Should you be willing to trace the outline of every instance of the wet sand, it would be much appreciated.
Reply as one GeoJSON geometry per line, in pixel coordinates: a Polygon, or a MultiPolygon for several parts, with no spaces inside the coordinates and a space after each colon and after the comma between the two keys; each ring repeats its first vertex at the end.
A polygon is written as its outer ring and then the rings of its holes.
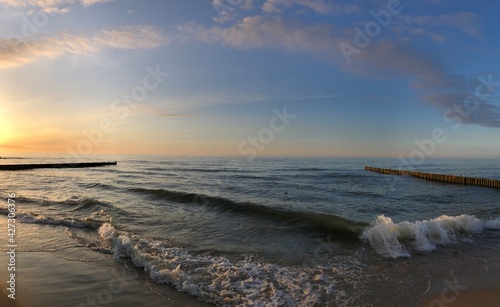
{"type": "Polygon", "coordinates": [[[500,255],[489,259],[485,266],[485,271],[479,274],[471,271],[459,274],[454,278],[446,278],[450,283],[440,282],[432,285],[428,295],[427,295],[416,305],[419,307],[436,307],[440,306],[453,307],[469,307],[473,306],[488,307],[500,307],[500,255]]]}
{"type": "Polygon", "coordinates": [[[450,307],[469,307],[473,306],[490,307],[496,307],[500,306],[500,289],[492,290],[477,290],[465,291],[461,293],[456,298],[450,297],[450,299],[443,300],[440,294],[435,295],[427,298],[417,306],[426,307],[448,306],[450,307]]]}
{"type": "Polygon", "coordinates": [[[15,302],[17,301],[7,297],[8,293],[3,289],[1,289],[0,292],[0,306],[11,307],[16,307],[21,306],[15,302]]]}
{"type": "MultiPolygon", "coordinates": [[[[158,285],[151,282],[143,272],[130,270],[122,263],[114,262],[110,254],[110,263],[88,263],[60,258],[49,252],[19,252],[16,256],[17,260],[16,269],[16,300],[8,299],[4,288],[1,292],[0,306],[76,306],[80,307],[89,306],[210,306],[199,302],[195,298],[164,285],[158,285]]],[[[1,255],[0,263],[5,264],[7,259],[6,255],[1,255]]],[[[6,275],[6,269],[1,268],[0,273],[3,279],[6,275]]]]}

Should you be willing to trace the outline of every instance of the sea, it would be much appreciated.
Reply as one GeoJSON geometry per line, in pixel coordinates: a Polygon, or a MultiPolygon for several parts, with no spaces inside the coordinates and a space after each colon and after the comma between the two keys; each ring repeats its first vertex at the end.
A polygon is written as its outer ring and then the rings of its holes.
{"type": "MultiPolygon", "coordinates": [[[[460,276],[482,275],[500,254],[500,189],[448,184],[408,176],[386,175],[365,170],[364,166],[402,168],[398,159],[339,158],[271,158],[177,157],[134,155],[95,155],[84,159],[90,161],[118,161],[117,165],[75,169],[42,169],[15,171],[0,171],[1,214],[5,224],[9,213],[7,199],[15,195],[17,228],[24,234],[18,248],[19,252],[50,253],[77,266],[84,262],[99,271],[99,267],[122,267],[153,290],[154,301],[176,305],[261,306],[415,306],[432,289],[446,288],[452,283],[465,285],[460,276]],[[175,292],[183,296],[173,299],[170,295],[175,292]]],[[[420,171],[500,179],[500,160],[429,159],[424,163],[410,167],[420,171]]],[[[85,284],[91,282],[47,269],[46,283],[54,280],[58,292],[66,294],[57,300],[44,299],[43,293],[30,303],[35,306],[89,306],[78,301],[95,294],[85,292],[85,284]]],[[[45,163],[66,163],[69,158],[64,155],[48,154],[5,154],[0,160],[0,164],[45,163]]],[[[133,298],[112,300],[107,292],[101,294],[100,306],[124,305],[133,298]]],[[[132,295],[146,307],[148,300],[140,291],[132,295]]],[[[7,231],[2,239],[2,251],[9,251],[5,248],[7,231]]],[[[113,292],[116,299],[121,294],[113,292]]]]}

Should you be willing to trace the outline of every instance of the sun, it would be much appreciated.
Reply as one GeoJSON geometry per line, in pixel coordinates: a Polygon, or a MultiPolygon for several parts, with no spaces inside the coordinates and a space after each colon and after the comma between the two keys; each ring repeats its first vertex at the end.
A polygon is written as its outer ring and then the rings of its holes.
{"type": "Polygon", "coordinates": [[[0,145],[4,144],[7,142],[11,141],[14,137],[14,131],[10,123],[10,120],[3,115],[0,115],[0,145]]]}

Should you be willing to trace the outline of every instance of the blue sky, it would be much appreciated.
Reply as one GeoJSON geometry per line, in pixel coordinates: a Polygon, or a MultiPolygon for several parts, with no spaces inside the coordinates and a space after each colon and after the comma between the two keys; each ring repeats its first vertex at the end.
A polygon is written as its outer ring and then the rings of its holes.
{"type": "Polygon", "coordinates": [[[500,4],[493,1],[393,1],[275,0],[195,0],[173,1],[145,0],[34,0],[26,1],[0,0],[0,151],[57,152],[82,155],[104,153],[248,156],[253,152],[258,156],[372,156],[417,158],[419,150],[427,157],[500,157],[499,59],[500,51],[497,20],[500,4]],[[269,126],[277,112],[295,116],[277,129],[269,126]],[[431,137],[436,129],[442,130],[446,140],[438,142],[431,137]],[[418,147],[418,142],[428,144],[428,149],[418,147]]]}

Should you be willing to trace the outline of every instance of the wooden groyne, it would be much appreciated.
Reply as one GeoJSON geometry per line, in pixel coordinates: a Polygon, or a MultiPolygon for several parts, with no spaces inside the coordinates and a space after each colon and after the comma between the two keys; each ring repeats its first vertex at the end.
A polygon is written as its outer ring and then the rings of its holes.
{"type": "Polygon", "coordinates": [[[4,165],[0,164],[0,170],[8,170],[12,171],[19,170],[38,169],[45,168],[81,168],[96,167],[110,165],[117,165],[117,162],[83,162],[81,163],[70,163],[38,164],[14,164],[4,165]]]}
{"type": "Polygon", "coordinates": [[[408,175],[420,178],[442,182],[457,184],[482,186],[489,187],[500,188],[500,180],[481,178],[460,176],[450,175],[448,174],[430,173],[414,171],[407,170],[380,168],[365,166],[365,170],[377,172],[384,174],[404,175],[408,175]]]}

